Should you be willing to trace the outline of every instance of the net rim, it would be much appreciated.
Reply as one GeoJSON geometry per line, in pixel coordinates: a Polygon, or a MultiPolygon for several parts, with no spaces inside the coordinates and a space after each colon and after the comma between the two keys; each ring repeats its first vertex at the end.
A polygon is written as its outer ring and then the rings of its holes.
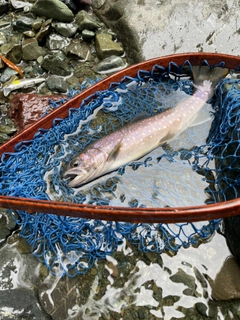
{"type": "MultiPolygon", "coordinates": [[[[155,223],[163,223],[190,222],[218,219],[240,214],[240,198],[208,205],[180,207],[162,208],[140,208],[104,206],[89,205],[66,203],[25,198],[21,198],[5,196],[0,196],[0,207],[15,210],[25,210],[30,213],[38,212],[91,219],[115,221],[155,223]]],[[[28,143],[39,130],[43,132],[55,125],[60,121],[68,116],[69,111],[78,105],[83,101],[91,100],[95,98],[97,91],[108,89],[110,85],[120,81],[126,77],[135,77],[141,69],[150,72],[156,64],[165,68],[172,62],[178,65],[182,65],[187,60],[194,65],[199,65],[205,60],[211,65],[222,64],[224,60],[224,66],[230,69],[240,70],[240,57],[231,55],[214,53],[194,52],[192,53],[174,54],[145,61],[129,67],[99,82],[82,92],[72,99],[68,101],[48,115],[35,123],[11,139],[11,140],[0,146],[0,156],[14,151],[16,146],[21,142],[28,143]]]]}

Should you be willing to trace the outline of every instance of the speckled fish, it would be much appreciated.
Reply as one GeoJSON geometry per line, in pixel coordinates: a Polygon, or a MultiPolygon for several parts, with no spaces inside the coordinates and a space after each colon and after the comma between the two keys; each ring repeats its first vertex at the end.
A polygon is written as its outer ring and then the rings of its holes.
{"type": "Polygon", "coordinates": [[[44,78],[28,78],[18,80],[20,79],[15,80],[11,83],[3,88],[3,90],[4,96],[8,96],[8,95],[10,92],[18,89],[32,87],[39,83],[46,81],[46,79],[44,78]]]}
{"type": "Polygon", "coordinates": [[[154,116],[133,122],[91,144],[71,161],[63,176],[64,178],[69,179],[69,187],[76,187],[86,183],[100,176],[115,170],[124,165],[140,158],[161,145],[175,138],[189,127],[203,123],[211,118],[209,110],[206,111],[204,107],[206,103],[213,95],[218,82],[228,74],[229,70],[218,67],[212,69],[206,66],[193,67],[193,71],[194,85],[196,89],[193,95],[178,104],[174,107],[154,116]]]}

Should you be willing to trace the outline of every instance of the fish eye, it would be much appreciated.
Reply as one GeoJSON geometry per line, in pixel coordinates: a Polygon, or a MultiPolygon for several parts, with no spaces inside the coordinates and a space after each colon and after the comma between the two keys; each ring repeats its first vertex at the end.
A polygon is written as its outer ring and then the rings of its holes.
{"type": "Polygon", "coordinates": [[[71,163],[71,167],[77,168],[75,167],[77,167],[81,164],[81,160],[77,159],[79,160],[75,160],[71,163]]]}

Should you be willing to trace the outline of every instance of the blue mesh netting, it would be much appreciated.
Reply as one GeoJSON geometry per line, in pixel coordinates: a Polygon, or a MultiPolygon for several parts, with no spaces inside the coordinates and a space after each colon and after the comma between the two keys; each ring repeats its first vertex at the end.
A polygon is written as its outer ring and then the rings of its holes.
{"type": "MultiPolygon", "coordinates": [[[[238,197],[240,180],[239,167],[239,102],[240,96],[239,81],[231,77],[221,82],[211,102],[214,116],[213,120],[185,131],[174,141],[155,150],[141,159],[123,166],[119,170],[99,178],[80,188],[71,189],[62,177],[64,169],[71,159],[92,142],[124,125],[139,115],[151,116],[174,106],[193,92],[193,83],[188,75],[191,70],[191,65],[187,60],[180,68],[174,63],[170,63],[167,69],[155,65],[151,72],[140,70],[136,78],[125,77],[120,83],[113,83],[108,90],[98,91],[90,102],[82,101],[80,108],[69,110],[69,116],[65,119],[55,119],[51,130],[39,130],[32,141],[19,143],[15,148],[15,152],[3,154],[0,165],[0,191],[2,195],[104,205],[117,205],[135,207],[156,207],[198,205],[207,204],[238,197]]],[[[180,246],[198,245],[199,241],[208,239],[219,226],[220,220],[195,223],[161,224],[136,224],[82,219],[70,217],[62,217],[37,213],[33,215],[18,210],[18,221],[21,228],[21,236],[27,239],[33,253],[54,273],[72,275],[87,272],[98,258],[104,258],[118,247],[126,239],[143,251],[164,252],[176,253],[180,246]]],[[[85,84],[70,91],[69,99],[84,88],[85,84]]],[[[64,101],[54,104],[49,107],[54,109],[64,101]]]]}

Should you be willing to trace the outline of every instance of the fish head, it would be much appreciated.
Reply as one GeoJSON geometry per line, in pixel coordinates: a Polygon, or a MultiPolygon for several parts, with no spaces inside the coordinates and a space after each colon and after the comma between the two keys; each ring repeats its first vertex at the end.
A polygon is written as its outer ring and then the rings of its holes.
{"type": "Polygon", "coordinates": [[[69,181],[68,183],[69,187],[77,187],[90,181],[99,176],[103,171],[106,158],[105,154],[99,149],[92,148],[94,149],[89,149],[75,157],[69,164],[66,170],[62,176],[69,181]]]}

